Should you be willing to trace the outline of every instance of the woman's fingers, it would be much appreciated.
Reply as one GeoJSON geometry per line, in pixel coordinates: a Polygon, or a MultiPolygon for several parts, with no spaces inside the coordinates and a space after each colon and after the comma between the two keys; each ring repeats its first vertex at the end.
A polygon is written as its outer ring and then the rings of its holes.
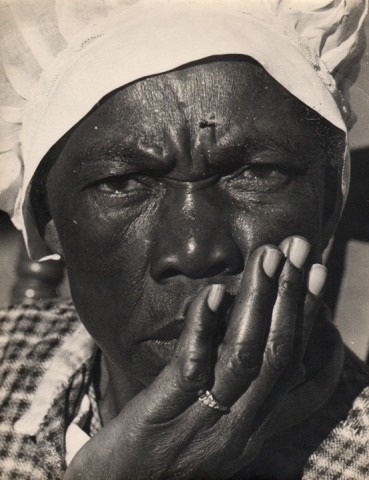
{"type": "MultiPolygon", "coordinates": [[[[303,274],[302,269],[310,250],[310,245],[305,239],[298,237],[291,237],[283,247],[287,257],[278,280],[269,277],[262,266],[262,257],[256,252],[256,259],[250,258],[245,274],[238,301],[232,316],[225,339],[225,344],[216,368],[216,379],[212,392],[218,400],[226,405],[232,405],[249,387],[254,379],[257,378],[252,387],[255,408],[264,400],[282,374],[294,363],[296,343],[299,351],[301,346],[302,331],[300,335],[300,341],[296,342],[296,327],[300,311],[303,288],[303,274]]],[[[282,252],[274,247],[276,260],[280,260],[274,272],[278,278],[278,266],[281,262],[282,252]]]]}
{"type": "MultiPolygon", "coordinates": [[[[254,405],[255,410],[264,403],[264,407],[276,404],[276,398],[286,393],[293,377],[295,382],[296,373],[302,376],[304,372],[301,368],[302,330],[302,319],[299,314],[303,289],[303,274],[287,259],[280,278],[277,300],[273,311],[272,320],[265,351],[263,363],[258,380],[251,387],[253,398],[259,399],[254,405]],[[274,398],[272,402],[266,402],[270,393],[274,398]]],[[[269,408],[263,409],[269,411],[269,408]]]]}
{"type": "Polygon", "coordinates": [[[174,364],[176,372],[178,385],[181,390],[187,392],[196,392],[208,386],[210,371],[210,365],[216,327],[216,313],[224,296],[225,290],[225,286],[221,284],[213,284],[202,291],[191,304],[187,313],[185,326],[177,346],[174,364]]]}
{"type": "Polygon", "coordinates": [[[322,302],[322,296],[327,276],[327,269],[324,265],[318,264],[313,264],[308,275],[307,286],[307,292],[304,305],[304,324],[303,329],[302,354],[303,355],[317,314],[322,302]]]}
{"type": "Polygon", "coordinates": [[[283,373],[288,366],[295,360],[296,349],[301,350],[301,344],[303,325],[303,317],[302,300],[304,275],[302,269],[309,254],[310,250],[310,245],[305,239],[298,237],[293,237],[288,246],[286,253],[287,259],[279,278],[277,299],[273,309],[272,319],[265,353],[264,364],[264,370],[270,370],[270,375],[279,374],[283,373]]]}
{"type": "Polygon", "coordinates": [[[164,422],[182,413],[199,396],[199,391],[205,389],[208,385],[210,374],[210,366],[216,327],[216,312],[224,296],[225,286],[218,284],[214,284],[206,287],[197,295],[190,305],[186,317],[184,329],[178,341],[176,351],[172,360],[163,370],[149,387],[143,391],[144,398],[147,403],[146,409],[151,421],[164,422]]]}
{"type": "Polygon", "coordinates": [[[303,268],[310,250],[310,244],[304,239],[300,237],[291,237],[286,248],[282,245],[287,258],[278,281],[278,293],[274,308],[262,366],[258,380],[251,387],[253,399],[260,399],[254,404],[257,409],[273,390],[273,396],[283,394],[286,387],[283,382],[277,385],[278,380],[287,372],[291,376],[296,372],[301,372],[300,367],[302,340],[303,318],[303,309],[304,281],[303,268]]]}
{"type": "MultiPolygon", "coordinates": [[[[269,422],[274,429],[279,424],[281,428],[285,427],[285,423],[280,425],[278,418],[276,423],[270,414],[280,403],[288,392],[292,388],[303,379],[305,372],[303,364],[303,358],[307,342],[321,304],[321,297],[327,274],[326,268],[322,265],[318,264],[314,264],[311,268],[308,276],[307,285],[308,290],[303,303],[303,313],[299,313],[303,320],[297,319],[296,326],[302,325],[302,328],[298,335],[295,330],[295,338],[292,344],[286,341],[285,346],[285,352],[291,352],[285,354],[285,358],[281,363],[278,377],[279,381],[276,383],[271,382],[272,389],[270,391],[270,377],[274,374],[274,369],[269,368],[271,364],[270,360],[264,364],[259,378],[257,382],[251,386],[250,391],[245,394],[245,398],[239,401],[246,400],[248,396],[253,399],[258,398],[266,398],[261,405],[256,405],[249,410],[258,412],[251,430],[259,432],[256,434],[262,437],[270,427],[269,422]]],[[[273,341],[273,335],[271,335],[267,342],[273,341]]],[[[275,328],[272,321],[271,333],[275,328]]],[[[304,283],[303,292],[307,290],[304,283]]],[[[286,268],[288,268],[288,262],[286,262],[286,268]]],[[[298,310],[302,309],[297,305],[298,310]]]]}
{"type": "Polygon", "coordinates": [[[225,406],[232,405],[258,375],[262,364],[265,347],[270,324],[270,320],[277,293],[277,283],[275,279],[284,254],[278,248],[271,246],[263,246],[253,252],[246,266],[240,290],[234,306],[215,370],[215,381],[211,392],[219,402],[225,406]]]}

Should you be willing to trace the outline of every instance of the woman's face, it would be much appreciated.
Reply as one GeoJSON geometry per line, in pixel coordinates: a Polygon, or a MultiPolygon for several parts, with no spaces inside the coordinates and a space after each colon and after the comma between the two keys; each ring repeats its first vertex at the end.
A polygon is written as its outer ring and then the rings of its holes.
{"type": "Polygon", "coordinates": [[[47,182],[48,198],[52,217],[51,230],[55,225],[67,266],[73,299],[83,322],[109,360],[124,374],[144,385],[148,384],[168,362],[182,327],[186,307],[203,286],[210,283],[225,283],[228,294],[237,295],[245,262],[256,247],[266,243],[277,244],[290,235],[302,235],[312,243],[311,261],[319,261],[321,250],[324,185],[325,139],[320,135],[318,119],[258,66],[246,61],[216,62],[194,66],[143,80],[115,92],[97,106],[73,131],[51,170],[47,182]]]}

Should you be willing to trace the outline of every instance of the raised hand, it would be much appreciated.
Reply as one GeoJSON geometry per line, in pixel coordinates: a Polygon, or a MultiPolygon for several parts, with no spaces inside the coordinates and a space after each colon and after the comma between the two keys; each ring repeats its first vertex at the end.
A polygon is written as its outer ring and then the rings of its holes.
{"type": "Polygon", "coordinates": [[[271,433],[269,426],[273,418],[273,414],[291,389],[304,376],[303,356],[305,347],[320,304],[320,296],[327,272],[322,265],[312,265],[308,277],[303,270],[310,248],[308,242],[300,237],[289,237],[278,247],[266,244],[254,251],[247,263],[240,289],[231,312],[226,320],[217,315],[224,293],[223,285],[209,285],[200,291],[189,307],[184,329],[178,342],[175,355],[150,386],[142,391],[129,402],[117,417],[108,424],[81,449],[66,472],[66,479],[76,478],[97,479],[226,478],[246,467],[256,456],[264,441],[271,433]],[[219,323],[226,321],[227,326],[224,336],[219,343],[219,323]]]}

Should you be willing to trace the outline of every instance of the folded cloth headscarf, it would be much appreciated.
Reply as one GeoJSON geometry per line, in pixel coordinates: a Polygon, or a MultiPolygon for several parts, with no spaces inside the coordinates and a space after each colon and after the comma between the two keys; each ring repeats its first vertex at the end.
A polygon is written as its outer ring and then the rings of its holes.
{"type": "MultiPolygon", "coordinates": [[[[8,212],[17,228],[22,230],[28,250],[33,258],[50,258],[37,229],[29,197],[32,178],[40,162],[54,144],[92,109],[96,103],[113,90],[144,77],[168,71],[191,62],[215,55],[242,54],[253,58],[288,91],[347,135],[349,112],[343,88],[355,73],[354,64],[359,58],[361,49],[360,32],[368,6],[368,0],[0,0],[0,48],[2,63],[0,74],[0,208],[8,212]]],[[[337,210],[341,210],[346,196],[349,178],[349,158],[347,143],[340,162],[341,194],[337,200],[337,210]]]]}

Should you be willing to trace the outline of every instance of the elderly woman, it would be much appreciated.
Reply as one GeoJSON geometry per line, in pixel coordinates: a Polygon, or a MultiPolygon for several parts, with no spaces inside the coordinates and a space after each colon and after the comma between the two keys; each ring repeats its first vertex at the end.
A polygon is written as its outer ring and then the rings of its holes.
{"type": "Polygon", "coordinates": [[[338,81],[351,72],[361,46],[359,31],[366,12],[365,0],[335,1],[124,1],[76,2],[41,0],[33,2],[12,1],[3,8],[3,130],[7,140],[2,157],[2,205],[22,230],[31,256],[38,259],[62,257],[66,261],[73,302],[46,302],[14,307],[1,315],[3,331],[0,468],[3,479],[151,479],[174,478],[311,479],[324,478],[365,479],[369,474],[369,371],[342,343],[321,301],[327,272],[321,258],[337,223],[346,196],[349,171],[347,140],[348,109],[338,81]]]}

